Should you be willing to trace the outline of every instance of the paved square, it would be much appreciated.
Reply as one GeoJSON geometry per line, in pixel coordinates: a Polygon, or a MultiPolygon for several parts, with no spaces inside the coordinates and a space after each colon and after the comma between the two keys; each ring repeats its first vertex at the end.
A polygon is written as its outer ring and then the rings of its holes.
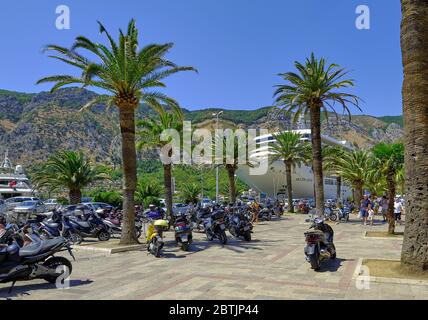
{"type": "MultiPolygon", "coordinates": [[[[163,257],[157,259],[143,251],[120,253],[107,256],[101,253],[75,252],[77,259],[73,266],[69,289],[61,290],[43,281],[19,282],[10,296],[7,291],[9,284],[0,286],[0,298],[25,299],[234,299],[428,299],[428,285],[419,285],[380,283],[372,282],[369,290],[358,290],[352,277],[356,268],[359,258],[399,259],[402,240],[365,238],[364,233],[368,230],[385,230],[386,226],[379,222],[374,226],[364,226],[352,216],[351,221],[347,223],[332,224],[335,231],[335,243],[338,253],[336,261],[327,261],[319,272],[314,272],[305,260],[303,251],[305,244],[303,233],[308,227],[304,215],[284,216],[280,221],[263,222],[255,226],[253,239],[250,243],[230,238],[226,246],[220,245],[218,241],[207,242],[203,234],[194,233],[195,240],[191,252],[182,252],[173,242],[173,233],[166,233],[167,244],[163,257]]],[[[398,227],[396,231],[402,231],[403,227],[398,227]]]]}

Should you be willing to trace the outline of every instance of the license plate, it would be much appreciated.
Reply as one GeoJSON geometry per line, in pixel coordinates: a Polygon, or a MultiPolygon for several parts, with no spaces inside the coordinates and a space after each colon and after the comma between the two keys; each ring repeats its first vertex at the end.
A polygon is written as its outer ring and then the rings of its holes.
{"type": "Polygon", "coordinates": [[[315,250],[315,246],[308,246],[306,249],[306,253],[309,255],[314,254],[315,250]]]}
{"type": "Polygon", "coordinates": [[[186,235],[181,235],[180,237],[182,242],[187,242],[188,240],[188,236],[186,235]]]}
{"type": "Polygon", "coordinates": [[[220,227],[222,230],[226,229],[226,226],[223,224],[221,224],[220,227]]]}

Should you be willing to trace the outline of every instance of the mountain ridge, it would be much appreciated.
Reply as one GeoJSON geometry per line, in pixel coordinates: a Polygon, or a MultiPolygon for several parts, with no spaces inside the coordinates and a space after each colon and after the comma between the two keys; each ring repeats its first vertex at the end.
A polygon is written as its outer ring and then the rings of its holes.
{"type": "MultiPolygon", "coordinates": [[[[36,163],[46,159],[49,154],[61,149],[82,150],[90,155],[98,162],[116,162],[120,161],[118,117],[117,111],[107,112],[103,104],[96,105],[89,111],[79,112],[80,108],[98,94],[85,89],[69,87],[51,93],[44,91],[37,93],[25,93],[0,89],[0,159],[7,148],[12,162],[26,165],[36,163]]],[[[402,116],[388,116],[378,117],[367,115],[353,115],[350,123],[344,115],[337,118],[329,114],[329,121],[324,120],[322,124],[323,133],[341,139],[346,140],[358,147],[367,148],[376,143],[382,141],[389,142],[401,139],[403,135],[402,125],[402,116]]],[[[243,128],[265,128],[273,131],[293,128],[290,119],[273,115],[269,106],[253,110],[234,110],[219,108],[208,108],[196,110],[190,110],[183,108],[185,119],[192,121],[195,126],[214,128],[215,122],[212,113],[222,111],[221,124],[226,127],[237,126],[243,128]]],[[[148,106],[140,105],[136,114],[137,119],[149,116],[154,113],[148,106]]]]}

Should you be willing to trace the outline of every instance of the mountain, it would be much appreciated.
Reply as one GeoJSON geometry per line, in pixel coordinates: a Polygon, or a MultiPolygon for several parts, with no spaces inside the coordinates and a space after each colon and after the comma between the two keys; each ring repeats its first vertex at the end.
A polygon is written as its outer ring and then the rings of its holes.
{"type": "MultiPolygon", "coordinates": [[[[52,94],[47,92],[33,93],[24,93],[0,90],[0,159],[7,148],[11,159],[14,164],[30,165],[46,159],[49,155],[60,149],[81,150],[99,162],[117,162],[120,154],[120,145],[117,110],[106,110],[105,106],[100,104],[87,111],[79,112],[80,108],[95,97],[96,93],[84,89],[74,88],[64,88],[52,94]]],[[[402,117],[376,117],[365,115],[353,116],[350,123],[346,117],[341,116],[337,119],[331,115],[323,121],[323,133],[348,141],[361,148],[367,148],[376,143],[382,141],[388,142],[400,139],[403,135],[402,127],[403,123],[402,117]]],[[[215,128],[214,112],[223,111],[221,122],[221,127],[264,128],[274,131],[290,127],[290,121],[282,116],[275,115],[268,106],[255,110],[227,110],[216,108],[191,111],[184,109],[185,118],[200,127],[215,128]]],[[[137,109],[137,119],[149,116],[154,113],[149,107],[142,105],[137,109]]]]}

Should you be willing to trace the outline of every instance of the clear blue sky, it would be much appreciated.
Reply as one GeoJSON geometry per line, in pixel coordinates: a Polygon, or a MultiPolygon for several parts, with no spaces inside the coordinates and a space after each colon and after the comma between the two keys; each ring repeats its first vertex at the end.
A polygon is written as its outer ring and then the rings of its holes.
{"type": "Polygon", "coordinates": [[[71,71],[61,63],[45,56],[40,50],[45,44],[52,43],[69,46],[76,35],[85,35],[96,40],[102,40],[95,21],[99,18],[114,35],[119,27],[124,28],[131,17],[136,18],[143,44],[155,42],[175,42],[175,46],[169,55],[170,59],[181,65],[191,65],[199,69],[199,74],[185,73],[173,76],[168,82],[166,93],[178,100],[183,107],[190,109],[217,107],[229,109],[253,109],[272,104],[273,86],[282,82],[276,73],[291,71],[295,60],[302,60],[312,52],[351,70],[351,75],[358,82],[354,92],[364,99],[363,110],[365,114],[380,115],[401,115],[401,91],[402,73],[399,31],[401,14],[399,0],[194,0],[125,0],[115,1],[93,0],[47,0],[41,1],[22,0],[2,2],[0,12],[0,29],[2,45],[0,52],[0,88],[25,92],[37,92],[49,89],[48,86],[34,85],[37,79],[46,75],[59,74],[71,71]],[[71,11],[71,30],[57,30],[55,26],[55,8],[61,4],[68,5],[71,11]],[[371,12],[371,30],[357,30],[355,26],[356,7],[361,4],[369,5],[371,12]]]}

